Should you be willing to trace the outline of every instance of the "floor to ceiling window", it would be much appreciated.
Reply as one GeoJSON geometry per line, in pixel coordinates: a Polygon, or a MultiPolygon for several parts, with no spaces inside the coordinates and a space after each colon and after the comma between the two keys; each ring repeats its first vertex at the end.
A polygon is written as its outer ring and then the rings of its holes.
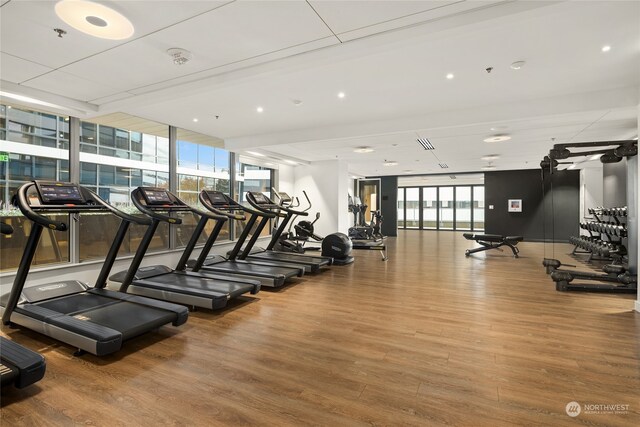
{"type": "MultiPolygon", "coordinates": [[[[69,118],[9,105],[0,105],[0,220],[12,226],[15,232],[9,236],[0,236],[0,270],[14,269],[18,266],[27,237],[31,229],[31,222],[26,219],[17,208],[11,206],[11,198],[22,184],[33,179],[46,180],[69,180],[69,118]]],[[[33,264],[40,265],[65,262],[69,262],[69,232],[56,232],[46,229],[43,233],[36,252],[33,264]]],[[[68,215],[52,215],[53,220],[68,222],[68,215]]]]}
{"type": "MultiPolygon", "coordinates": [[[[258,161],[253,161],[252,159],[241,156],[236,166],[237,198],[240,203],[247,205],[246,192],[263,192],[267,197],[272,198],[272,186],[274,170],[258,161]]],[[[262,236],[268,236],[271,232],[271,221],[264,228],[260,234],[262,236]]],[[[238,233],[242,233],[243,224],[239,224],[238,233]]]]}
{"type": "MultiPolygon", "coordinates": [[[[136,215],[140,214],[130,202],[130,193],[138,186],[169,188],[168,155],[169,149],[168,126],[129,116],[126,121],[128,129],[117,126],[120,121],[111,115],[97,123],[85,121],[80,123],[80,184],[97,193],[100,197],[119,208],[136,215]],[[148,129],[147,133],[141,132],[148,129]]],[[[80,230],[79,257],[80,261],[103,258],[106,254],[113,239],[120,220],[109,213],[81,214],[79,224],[80,230]]],[[[132,224],[118,255],[134,254],[146,230],[144,226],[132,224]]],[[[161,223],[149,248],[150,251],[165,250],[169,248],[169,239],[168,224],[161,223]]]]}
{"type": "Polygon", "coordinates": [[[467,185],[449,186],[436,186],[402,187],[398,188],[398,200],[397,204],[398,228],[403,229],[444,230],[463,230],[484,231],[484,185],[467,185]]]}
{"type": "MultiPolygon", "coordinates": [[[[186,203],[194,207],[204,209],[199,202],[199,195],[202,190],[215,190],[230,195],[230,153],[222,148],[223,144],[222,140],[205,135],[182,129],[177,129],[178,197],[186,203]]],[[[181,247],[186,246],[200,217],[192,214],[179,214],[183,224],[176,227],[176,246],[181,247]]],[[[198,243],[204,243],[214,228],[215,222],[210,220],[199,239],[198,243]]],[[[230,223],[220,231],[217,241],[229,240],[232,224],[230,223]]]]}

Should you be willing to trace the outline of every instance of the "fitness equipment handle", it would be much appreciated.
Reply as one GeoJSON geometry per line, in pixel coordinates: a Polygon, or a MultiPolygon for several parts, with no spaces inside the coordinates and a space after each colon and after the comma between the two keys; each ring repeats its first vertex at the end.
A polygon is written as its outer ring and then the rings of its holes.
{"type": "Polygon", "coordinates": [[[175,218],[168,215],[165,215],[148,208],[148,206],[144,205],[140,201],[143,197],[139,188],[137,188],[132,191],[131,195],[131,199],[136,208],[140,210],[140,211],[154,219],[172,224],[181,224],[182,220],[179,218],[175,218]]]}
{"type": "Polygon", "coordinates": [[[35,212],[31,207],[28,201],[27,192],[29,188],[35,186],[35,182],[29,182],[22,185],[17,192],[17,204],[24,216],[35,223],[56,231],[67,231],[67,224],[63,222],[57,222],[35,212]]]}
{"type": "Polygon", "coordinates": [[[218,209],[213,206],[203,190],[199,195],[199,199],[202,204],[211,212],[216,215],[214,216],[221,220],[225,220],[225,221],[229,219],[241,221],[246,219],[245,215],[237,214],[230,212],[226,212],[218,209]]]}

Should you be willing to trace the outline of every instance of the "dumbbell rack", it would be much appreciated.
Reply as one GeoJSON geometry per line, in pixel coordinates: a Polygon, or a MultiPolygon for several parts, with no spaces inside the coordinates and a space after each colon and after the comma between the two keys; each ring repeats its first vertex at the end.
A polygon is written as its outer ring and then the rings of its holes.
{"type": "Polygon", "coordinates": [[[593,217],[586,221],[580,223],[580,228],[588,233],[588,235],[570,236],[570,242],[575,245],[571,255],[584,254],[589,254],[588,261],[595,260],[611,261],[615,263],[621,263],[624,256],[628,254],[625,244],[627,237],[627,227],[626,223],[627,213],[627,206],[607,208],[601,207],[589,209],[588,212],[593,217]]]}

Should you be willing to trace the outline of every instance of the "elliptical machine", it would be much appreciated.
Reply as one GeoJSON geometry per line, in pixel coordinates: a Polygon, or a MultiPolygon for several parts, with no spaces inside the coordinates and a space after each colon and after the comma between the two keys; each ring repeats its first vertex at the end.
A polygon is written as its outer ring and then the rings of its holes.
{"type": "MultiPolygon", "coordinates": [[[[320,214],[318,211],[313,222],[304,220],[295,224],[296,215],[292,218],[287,232],[282,234],[276,246],[280,250],[301,253],[312,250],[315,251],[322,250],[322,256],[328,256],[334,259],[333,265],[346,265],[352,263],[355,258],[351,255],[352,247],[352,243],[348,236],[342,233],[333,233],[324,237],[317,235],[314,229],[314,224],[320,219],[320,214]],[[309,242],[318,243],[322,246],[306,246],[309,242]],[[295,233],[291,231],[292,225],[295,233]]],[[[281,206],[292,207],[296,207],[300,205],[298,197],[292,198],[286,193],[277,191],[272,187],[272,191],[278,199],[281,206]]],[[[306,212],[311,209],[312,204],[305,190],[302,190],[307,202],[307,207],[301,211],[306,212]]]]}
{"type": "Polygon", "coordinates": [[[349,210],[354,216],[354,226],[348,229],[349,238],[353,240],[357,240],[378,241],[383,239],[384,237],[381,232],[381,226],[383,221],[383,217],[380,210],[372,211],[371,214],[372,216],[371,221],[368,225],[364,221],[364,215],[368,206],[362,202],[360,198],[356,196],[353,198],[349,195],[349,210]]]}

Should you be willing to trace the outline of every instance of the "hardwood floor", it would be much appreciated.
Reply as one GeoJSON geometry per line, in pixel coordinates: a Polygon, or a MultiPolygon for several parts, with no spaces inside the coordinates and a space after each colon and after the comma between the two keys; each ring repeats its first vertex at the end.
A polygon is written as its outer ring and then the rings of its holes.
{"type": "MultiPolygon", "coordinates": [[[[2,329],[11,339],[43,353],[48,363],[46,378],[26,390],[5,389],[2,393],[2,422],[3,426],[120,425],[333,425],[457,425],[461,426],[568,425],[640,426],[640,314],[633,311],[634,295],[558,293],[540,265],[545,251],[551,255],[551,245],[522,242],[520,259],[513,259],[508,252],[489,251],[465,258],[464,249],[475,246],[458,233],[405,231],[397,239],[388,238],[390,260],[382,263],[377,252],[357,251],[355,265],[333,268],[278,291],[264,291],[220,312],[193,311],[187,324],[180,328],[166,327],[128,343],[124,350],[110,357],[74,356],[70,347],[29,331],[2,329]],[[587,414],[585,404],[629,404],[627,414],[587,414]],[[582,404],[582,413],[573,419],[565,413],[565,406],[572,400],[582,404]]],[[[555,245],[555,256],[568,252],[567,245],[555,245]]]]}

